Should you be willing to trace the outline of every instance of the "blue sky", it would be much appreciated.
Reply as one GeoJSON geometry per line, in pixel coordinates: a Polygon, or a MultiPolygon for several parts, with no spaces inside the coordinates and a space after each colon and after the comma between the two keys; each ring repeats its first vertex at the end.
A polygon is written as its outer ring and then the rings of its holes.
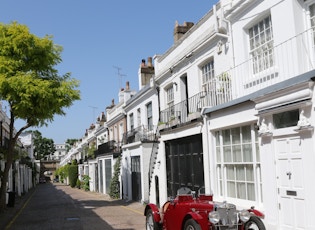
{"type": "MultiPolygon", "coordinates": [[[[27,25],[32,33],[40,37],[52,34],[54,43],[63,46],[62,63],[57,66],[60,74],[71,72],[71,76],[80,81],[81,100],[74,103],[72,107],[66,110],[66,116],[56,116],[53,122],[46,127],[29,129],[41,131],[43,137],[51,138],[56,143],[64,143],[67,139],[80,138],[84,136],[85,129],[89,128],[90,124],[95,122],[98,115],[110,104],[113,98],[117,103],[119,89],[125,86],[125,82],[129,80],[131,89],[138,90],[138,69],[142,59],[165,53],[173,45],[173,32],[175,21],[182,25],[185,21],[197,23],[212,7],[218,0],[170,0],[162,0],[154,2],[141,0],[130,1],[126,0],[94,0],[90,1],[70,0],[56,0],[52,1],[42,0],[27,1],[23,0],[6,0],[1,2],[0,11],[0,23],[7,23],[15,21],[21,24],[27,25]],[[125,76],[119,77],[117,67],[121,68],[120,73],[125,76]]],[[[17,126],[23,124],[18,122],[17,126]]]]}

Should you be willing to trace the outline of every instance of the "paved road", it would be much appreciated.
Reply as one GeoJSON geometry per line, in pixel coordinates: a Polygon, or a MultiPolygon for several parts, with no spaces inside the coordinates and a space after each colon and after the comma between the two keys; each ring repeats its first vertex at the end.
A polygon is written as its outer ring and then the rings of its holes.
{"type": "Polygon", "coordinates": [[[25,230],[29,229],[34,230],[65,229],[70,230],[74,229],[79,230],[91,229],[95,230],[99,229],[106,230],[140,230],[145,229],[145,217],[143,216],[144,206],[139,203],[127,203],[123,201],[114,201],[108,198],[108,196],[97,193],[87,192],[64,185],[48,183],[38,185],[31,196],[26,201],[10,223],[6,226],[6,230],[25,230]]]}

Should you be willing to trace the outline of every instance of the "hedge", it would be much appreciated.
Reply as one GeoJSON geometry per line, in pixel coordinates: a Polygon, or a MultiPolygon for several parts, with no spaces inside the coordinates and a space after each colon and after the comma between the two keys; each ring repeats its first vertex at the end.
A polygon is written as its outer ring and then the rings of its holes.
{"type": "Polygon", "coordinates": [[[68,165],[67,170],[68,168],[69,183],[72,188],[73,188],[77,185],[76,184],[78,177],[78,166],[76,165],[68,165]]]}

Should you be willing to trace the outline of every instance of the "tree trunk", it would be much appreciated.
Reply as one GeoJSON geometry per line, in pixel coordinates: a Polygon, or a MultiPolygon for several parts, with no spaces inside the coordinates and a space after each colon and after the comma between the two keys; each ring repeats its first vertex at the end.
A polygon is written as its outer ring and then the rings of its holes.
{"type": "MultiPolygon", "coordinates": [[[[6,164],[5,162],[5,167],[3,176],[1,180],[0,195],[0,212],[3,212],[5,210],[6,206],[6,201],[7,185],[9,173],[9,171],[12,165],[12,156],[10,157],[8,157],[6,164]]],[[[8,155],[10,154],[9,152],[8,155]]]]}

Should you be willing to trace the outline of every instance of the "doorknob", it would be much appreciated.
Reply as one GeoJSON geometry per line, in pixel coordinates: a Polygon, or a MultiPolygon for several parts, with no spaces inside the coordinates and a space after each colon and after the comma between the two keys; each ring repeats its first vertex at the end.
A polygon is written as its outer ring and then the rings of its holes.
{"type": "Polygon", "coordinates": [[[291,177],[292,173],[291,172],[287,172],[286,175],[289,176],[289,180],[291,180],[291,177]]]}

